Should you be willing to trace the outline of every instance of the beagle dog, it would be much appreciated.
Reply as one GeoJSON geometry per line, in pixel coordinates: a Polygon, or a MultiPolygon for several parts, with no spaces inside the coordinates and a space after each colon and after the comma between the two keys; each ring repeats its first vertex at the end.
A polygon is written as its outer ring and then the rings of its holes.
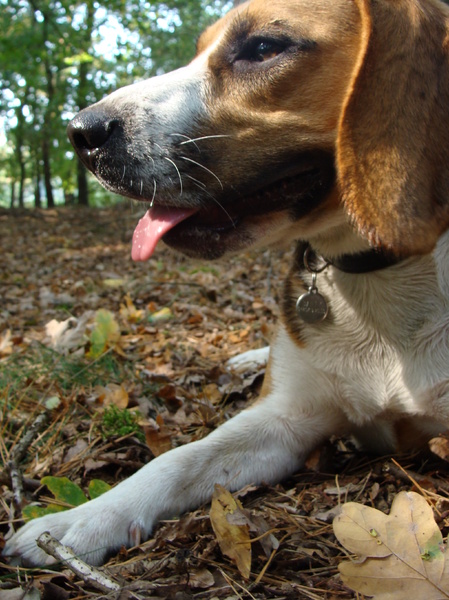
{"type": "Polygon", "coordinates": [[[69,136],[80,158],[108,190],[146,203],[149,208],[134,232],[132,255],[135,260],[148,260],[159,240],[192,257],[214,259],[252,247],[296,240],[298,244],[282,299],[282,317],[274,339],[260,400],[204,438],[163,454],[105,494],[81,506],[29,522],[8,541],[4,553],[21,555],[27,563],[42,564],[52,562],[34,542],[46,530],[91,563],[100,564],[110,550],[130,546],[149,536],[157,521],[208,502],[216,482],[235,490],[249,483],[275,483],[299,470],[312,450],[333,434],[354,434],[367,448],[385,453],[411,443],[418,443],[446,428],[449,422],[449,80],[449,10],[440,0],[251,0],[233,9],[199,38],[196,58],[186,67],[119,90],[76,116],[69,126],[69,136]]]}

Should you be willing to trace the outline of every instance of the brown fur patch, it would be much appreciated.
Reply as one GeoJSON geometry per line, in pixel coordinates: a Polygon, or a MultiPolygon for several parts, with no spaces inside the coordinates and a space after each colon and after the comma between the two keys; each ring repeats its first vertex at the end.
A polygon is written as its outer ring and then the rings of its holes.
{"type": "Polygon", "coordinates": [[[361,232],[373,245],[386,247],[399,254],[425,253],[432,249],[438,237],[449,224],[449,132],[447,107],[449,103],[449,55],[446,41],[449,29],[449,13],[442,4],[431,0],[417,2],[380,0],[374,4],[366,0],[357,0],[362,22],[360,53],[341,120],[338,144],[338,161],[339,181],[346,207],[361,232]]]}

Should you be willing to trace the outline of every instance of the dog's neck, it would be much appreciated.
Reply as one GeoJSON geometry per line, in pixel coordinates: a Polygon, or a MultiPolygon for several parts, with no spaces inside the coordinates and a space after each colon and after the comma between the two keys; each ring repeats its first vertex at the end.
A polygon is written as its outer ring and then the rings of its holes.
{"type": "Polygon", "coordinates": [[[340,255],[333,258],[328,258],[320,254],[307,242],[299,242],[297,251],[300,264],[312,272],[316,271],[318,272],[330,265],[339,270],[346,273],[357,274],[367,273],[383,269],[396,264],[403,259],[388,252],[376,249],[370,249],[355,253],[349,253],[340,255]]]}
{"type": "Polygon", "coordinates": [[[359,234],[344,217],[343,223],[336,223],[336,225],[298,242],[296,255],[299,266],[304,266],[303,261],[304,252],[308,249],[310,266],[317,266],[321,269],[324,264],[331,265],[338,270],[346,273],[361,274],[380,270],[399,263],[405,257],[400,257],[389,251],[371,247],[366,239],[359,234]]]}

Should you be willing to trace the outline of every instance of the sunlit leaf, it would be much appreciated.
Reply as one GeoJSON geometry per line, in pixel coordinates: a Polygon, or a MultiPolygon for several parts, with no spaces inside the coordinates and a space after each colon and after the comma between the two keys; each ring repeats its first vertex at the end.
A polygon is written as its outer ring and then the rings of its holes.
{"type": "Polygon", "coordinates": [[[52,493],[56,500],[62,503],[76,507],[88,501],[84,493],[80,487],[72,482],[67,477],[59,477],[47,476],[42,478],[41,483],[47,487],[52,493]]]}
{"type": "Polygon", "coordinates": [[[97,358],[102,354],[110,347],[115,345],[120,340],[120,331],[119,326],[113,314],[109,311],[104,309],[97,310],[95,317],[95,324],[90,337],[91,346],[89,354],[92,358],[97,358]]]}
{"type": "Polygon", "coordinates": [[[334,521],[334,532],[341,544],[357,556],[357,561],[344,561],[339,567],[343,581],[357,592],[382,600],[439,600],[449,597],[449,556],[440,531],[434,519],[432,510],[423,497],[413,492],[402,492],[395,497],[389,516],[373,508],[355,503],[349,503],[343,506],[342,512],[334,521]]]}
{"type": "Polygon", "coordinates": [[[111,486],[107,483],[101,480],[95,479],[90,481],[88,487],[88,491],[90,499],[94,499],[98,497],[111,489],[111,486]]]}
{"type": "Polygon", "coordinates": [[[216,484],[215,487],[210,510],[210,518],[212,526],[223,554],[231,558],[244,578],[248,579],[250,574],[251,564],[251,546],[249,534],[249,528],[246,522],[246,518],[242,518],[242,523],[237,523],[235,519],[242,510],[242,506],[238,499],[235,499],[230,492],[220,485],[216,484]]]}

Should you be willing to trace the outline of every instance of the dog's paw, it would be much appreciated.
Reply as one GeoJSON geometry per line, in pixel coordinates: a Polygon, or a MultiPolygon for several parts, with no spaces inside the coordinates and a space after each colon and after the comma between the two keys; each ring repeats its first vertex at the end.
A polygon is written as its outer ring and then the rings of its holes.
{"type": "Polygon", "coordinates": [[[55,560],[37,546],[36,541],[42,533],[48,532],[63,544],[70,547],[79,558],[93,565],[98,565],[103,563],[108,554],[118,549],[123,545],[127,547],[138,544],[147,533],[144,529],[143,524],[133,518],[127,510],[121,510],[112,506],[93,506],[94,500],[74,509],[52,514],[30,521],[15,533],[7,542],[3,551],[3,556],[19,556],[23,564],[37,566],[54,564],[55,560]]]}
{"type": "Polygon", "coordinates": [[[227,361],[226,366],[230,370],[242,373],[249,371],[256,371],[257,369],[265,367],[268,361],[269,353],[269,346],[248,351],[237,355],[227,361]]]}

